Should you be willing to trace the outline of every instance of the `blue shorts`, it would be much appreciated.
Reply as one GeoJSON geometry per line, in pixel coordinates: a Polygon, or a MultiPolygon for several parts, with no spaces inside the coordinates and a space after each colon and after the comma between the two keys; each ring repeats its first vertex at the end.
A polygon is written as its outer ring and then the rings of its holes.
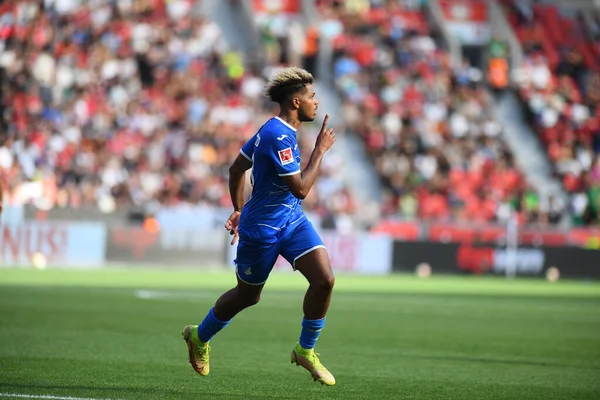
{"type": "Polygon", "coordinates": [[[265,283],[280,253],[291,265],[295,271],[295,261],[305,255],[318,248],[325,248],[322,240],[308,219],[305,218],[296,225],[285,230],[276,243],[266,243],[256,242],[240,236],[237,251],[236,259],[234,260],[238,277],[244,282],[253,285],[259,285],[265,283]]]}

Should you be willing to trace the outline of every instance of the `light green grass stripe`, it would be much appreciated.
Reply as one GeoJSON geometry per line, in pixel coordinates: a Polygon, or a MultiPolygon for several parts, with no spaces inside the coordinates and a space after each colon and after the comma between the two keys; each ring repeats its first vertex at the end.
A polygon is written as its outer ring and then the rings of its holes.
{"type": "MultiPolygon", "coordinates": [[[[365,276],[337,274],[336,291],[361,292],[420,293],[471,294],[535,296],[561,296],[594,297],[600,298],[600,286],[599,282],[563,280],[555,283],[550,283],[542,279],[520,277],[510,280],[500,277],[464,276],[434,276],[428,279],[420,279],[412,275],[365,276]]],[[[235,285],[235,274],[231,271],[219,270],[181,269],[115,268],[95,270],[75,270],[57,269],[37,270],[22,268],[0,268],[0,285],[43,286],[68,286],[146,288],[190,288],[223,289],[235,285]]],[[[306,288],[306,282],[300,273],[282,273],[274,272],[267,283],[268,290],[302,290],[306,288]]]]}

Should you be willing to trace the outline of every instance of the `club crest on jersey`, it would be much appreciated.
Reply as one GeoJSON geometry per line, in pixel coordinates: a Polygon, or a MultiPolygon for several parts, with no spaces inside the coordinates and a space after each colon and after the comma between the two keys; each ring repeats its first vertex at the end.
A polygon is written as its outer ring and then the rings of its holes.
{"type": "Polygon", "coordinates": [[[288,148],[281,150],[278,151],[278,155],[281,163],[282,165],[286,165],[293,162],[294,160],[292,152],[291,147],[288,147],[288,148]]]}

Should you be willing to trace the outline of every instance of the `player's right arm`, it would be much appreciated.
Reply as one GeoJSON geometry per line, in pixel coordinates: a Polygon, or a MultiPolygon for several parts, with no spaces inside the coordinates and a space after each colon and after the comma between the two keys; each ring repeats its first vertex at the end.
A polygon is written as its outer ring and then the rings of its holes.
{"type": "Polygon", "coordinates": [[[315,146],[308,163],[306,167],[301,173],[292,175],[282,176],[283,179],[293,195],[300,199],[305,199],[316,180],[324,154],[329,150],[335,141],[335,134],[333,128],[327,129],[328,113],[324,119],[322,127],[317,137],[315,146]]]}

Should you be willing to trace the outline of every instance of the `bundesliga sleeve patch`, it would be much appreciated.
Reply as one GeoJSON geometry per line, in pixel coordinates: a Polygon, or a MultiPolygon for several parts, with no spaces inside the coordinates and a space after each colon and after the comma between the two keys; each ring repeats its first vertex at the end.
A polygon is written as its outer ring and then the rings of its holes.
{"type": "Polygon", "coordinates": [[[278,151],[278,155],[281,163],[281,165],[286,165],[291,163],[295,160],[294,159],[292,152],[291,147],[288,147],[288,148],[281,150],[278,151]]]}

